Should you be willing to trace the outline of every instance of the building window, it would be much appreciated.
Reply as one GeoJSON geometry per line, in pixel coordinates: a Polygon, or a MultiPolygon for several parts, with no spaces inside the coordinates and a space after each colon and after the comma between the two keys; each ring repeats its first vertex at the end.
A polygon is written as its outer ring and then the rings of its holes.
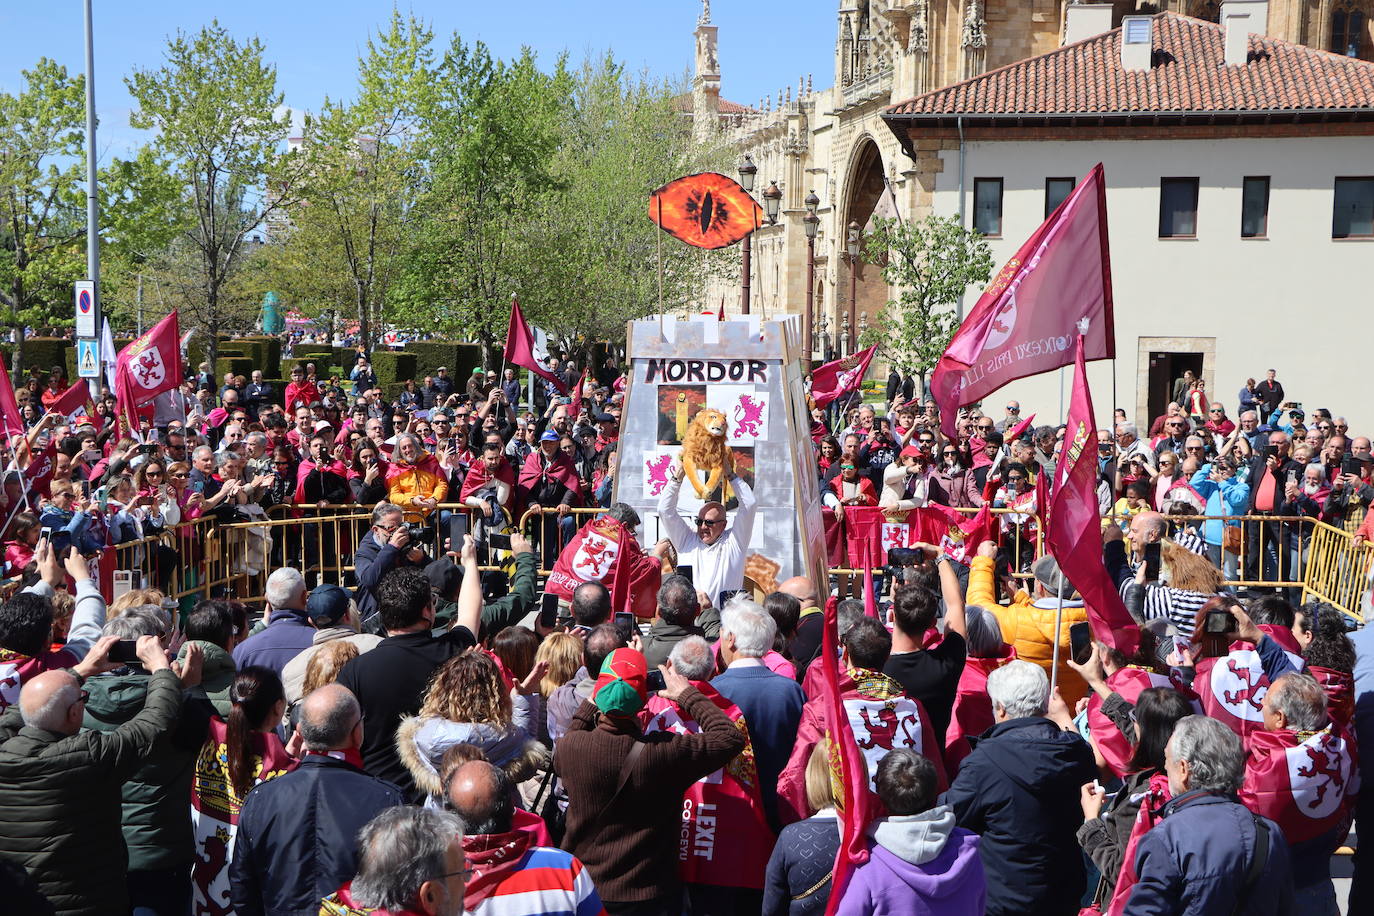
{"type": "Polygon", "coordinates": [[[1241,224],[1241,238],[1267,238],[1267,216],[1269,197],[1269,176],[1263,177],[1247,177],[1243,178],[1241,224]]]}
{"type": "Polygon", "coordinates": [[[976,178],[974,182],[974,229],[985,236],[999,238],[1002,234],[1003,182],[1002,178],[976,178]]]}
{"type": "Polygon", "coordinates": [[[1162,178],[1161,182],[1159,228],[1159,238],[1194,238],[1197,234],[1198,178],[1162,178]]]}
{"type": "Polygon", "coordinates": [[[1045,186],[1045,206],[1044,215],[1047,219],[1072,192],[1076,185],[1076,178],[1069,177],[1067,178],[1047,178],[1045,186]]]}
{"type": "Polygon", "coordinates": [[[1363,12],[1357,9],[1346,8],[1331,11],[1331,33],[1328,51],[1352,57],[1359,57],[1366,22],[1363,12]]]}
{"type": "Polygon", "coordinates": [[[1335,178],[1333,226],[1332,238],[1363,238],[1374,237],[1374,177],[1335,178]]]}

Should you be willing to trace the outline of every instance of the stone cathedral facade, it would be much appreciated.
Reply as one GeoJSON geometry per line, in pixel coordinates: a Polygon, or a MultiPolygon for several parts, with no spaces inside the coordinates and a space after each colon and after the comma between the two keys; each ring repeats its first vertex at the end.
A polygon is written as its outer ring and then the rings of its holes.
{"type": "MultiPolygon", "coordinates": [[[[749,105],[724,100],[717,48],[718,27],[711,22],[709,0],[705,0],[696,29],[691,108],[693,131],[701,138],[722,134],[739,155],[750,154],[758,167],[755,196],[775,182],[784,195],[777,223],[757,230],[752,240],[751,311],[766,317],[781,313],[803,314],[807,290],[806,198],[813,190],[819,199],[819,230],[814,244],[813,349],[818,357],[847,352],[846,337],[855,337],[890,297],[876,266],[850,262],[845,239],[850,225],[868,226],[875,212],[919,218],[931,210],[936,177],[950,157],[938,154],[958,146],[958,140],[928,141],[906,152],[881,117],[894,104],[1062,46],[1070,16],[1069,4],[1056,0],[841,0],[834,23],[835,49],[831,87],[814,89],[810,74],[749,105]]],[[[1374,0],[1269,0],[1268,35],[1366,59],[1374,58],[1370,24],[1374,0]]],[[[1110,27],[1119,26],[1122,16],[1169,11],[1217,21],[1219,0],[1114,0],[1095,5],[1103,22],[1110,7],[1110,27]]],[[[712,283],[700,304],[703,309],[740,312],[740,285],[737,279],[712,283]]]]}

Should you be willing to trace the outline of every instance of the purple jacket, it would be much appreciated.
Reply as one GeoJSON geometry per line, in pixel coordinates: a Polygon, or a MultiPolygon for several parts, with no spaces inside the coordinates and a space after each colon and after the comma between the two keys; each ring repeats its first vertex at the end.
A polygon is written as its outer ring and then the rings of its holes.
{"type": "Polygon", "coordinates": [[[979,851],[979,836],[956,826],[952,810],[946,805],[917,815],[884,818],[874,822],[867,831],[872,839],[869,861],[854,871],[837,910],[837,916],[939,916],[985,912],[986,883],[979,851]]]}

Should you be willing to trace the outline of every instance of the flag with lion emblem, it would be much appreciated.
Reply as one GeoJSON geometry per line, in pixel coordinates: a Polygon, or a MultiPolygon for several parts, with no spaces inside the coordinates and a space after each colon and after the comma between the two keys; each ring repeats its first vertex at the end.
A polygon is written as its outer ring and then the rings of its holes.
{"type": "Polygon", "coordinates": [[[115,391],[121,414],[127,418],[131,430],[138,430],[135,409],[151,402],[159,394],[179,388],[182,382],[182,365],[179,342],[178,312],[172,310],[170,314],[124,348],[117,358],[115,370],[115,391]]]}

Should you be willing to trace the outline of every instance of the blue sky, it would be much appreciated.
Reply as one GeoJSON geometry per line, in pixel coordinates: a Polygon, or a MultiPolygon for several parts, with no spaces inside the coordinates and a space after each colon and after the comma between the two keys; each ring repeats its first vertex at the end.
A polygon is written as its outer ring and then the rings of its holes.
{"type": "MultiPolygon", "coordinates": [[[[239,0],[226,4],[162,0],[95,0],[97,110],[102,121],[98,132],[101,159],[126,154],[143,139],[127,125],[131,102],[122,80],[133,68],[153,68],[161,65],[166,37],[180,28],[191,32],[215,17],[237,37],[257,34],[266,45],[268,59],[277,64],[279,87],[293,109],[316,109],[324,97],[347,98],[354,87],[357,55],[368,35],[389,18],[391,3],[357,0],[239,0]]],[[[701,9],[700,0],[643,0],[613,4],[596,0],[520,0],[498,3],[470,0],[422,1],[400,6],[429,21],[441,46],[455,29],[467,40],[483,39],[499,56],[510,56],[527,44],[547,63],[565,49],[575,58],[609,48],[630,67],[667,77],[683,75],[692,64],[692,32],[701,9]]],[[[832,85],[836,0],[779,0],[766,6],[742,0],[714,0],[711,19],[719,26],[723,97],[750,105],[790,84],[795,93],[798,77],[813,72],[816,89],[832,85]]],[[[81,0],[4,1],[0,3],[0,90],[16,91],[23,70],[45,55],[78,72],[84,68],[81,0]]]]}

